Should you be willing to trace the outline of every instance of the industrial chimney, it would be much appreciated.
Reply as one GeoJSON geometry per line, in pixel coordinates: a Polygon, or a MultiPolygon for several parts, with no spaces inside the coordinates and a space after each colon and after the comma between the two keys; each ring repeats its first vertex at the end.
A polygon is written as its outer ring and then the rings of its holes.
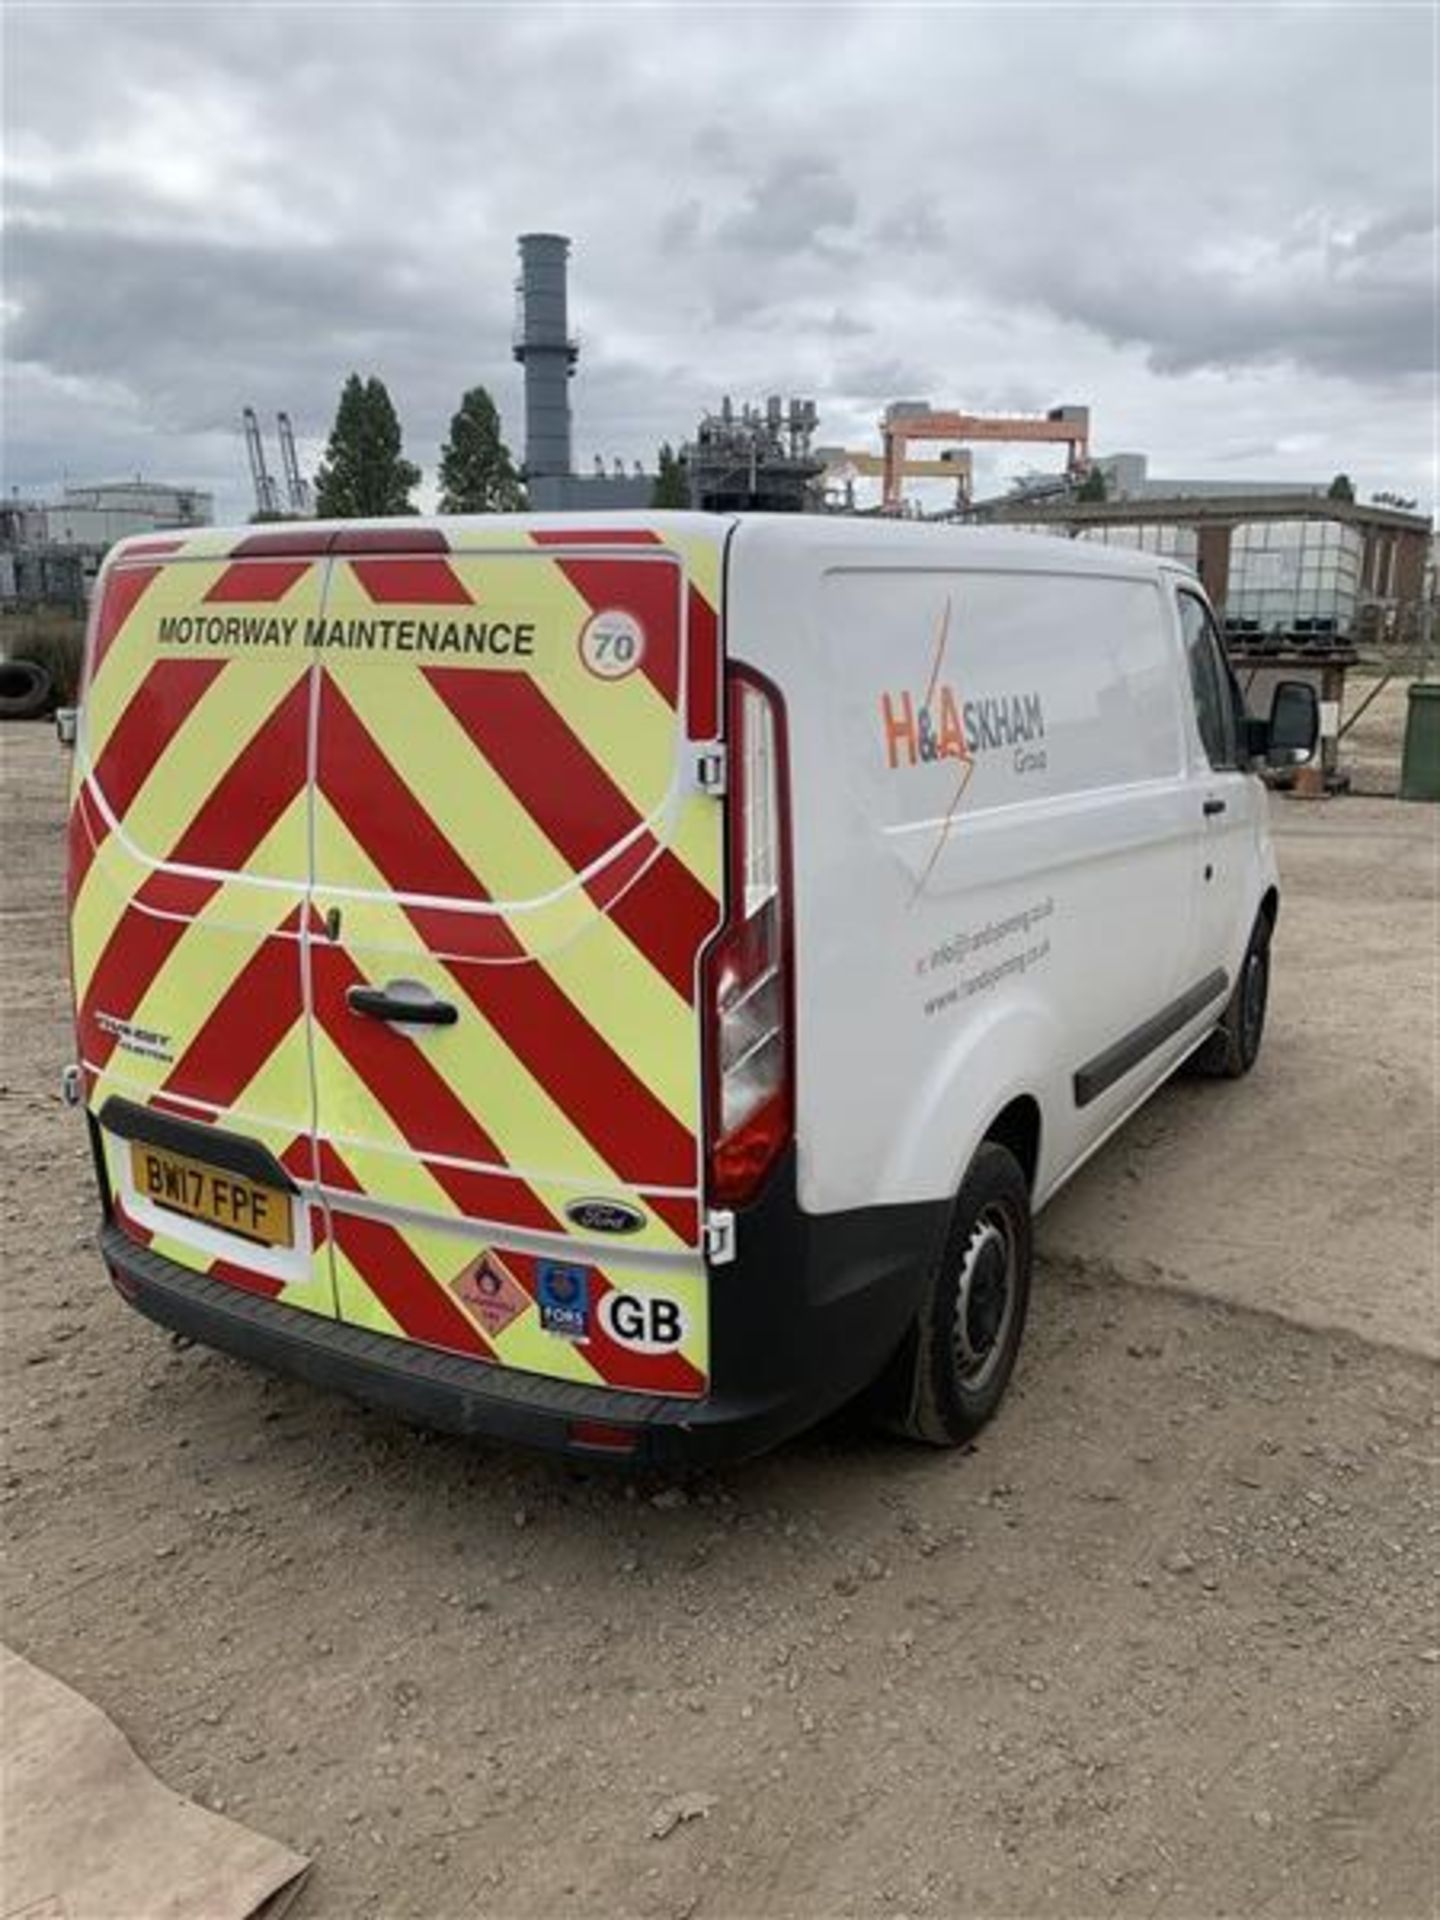
{"type": "Polygon", "coordinates": [[[517,285],[517,322],[513,357],[524,366],[526,435],[524,468],[531,485],[531,505],[544,504],[532,482],[567,478],[571,473],[571,423],[567,384],[573,374],[579,347],[569,336],[567,322],[567,266],[570,243],[568,237],[533,232],[519,237],[521,272],[517,285]]]}

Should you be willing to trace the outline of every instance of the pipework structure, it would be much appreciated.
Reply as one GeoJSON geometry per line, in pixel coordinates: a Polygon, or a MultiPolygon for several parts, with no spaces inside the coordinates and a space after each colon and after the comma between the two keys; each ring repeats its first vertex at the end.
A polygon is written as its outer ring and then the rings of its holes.
{"type": "Polygon", "coordinates": [[[693,439],[681,448],[693,506],[707,511],[815,511],[821,504],[818,483],[826,462],[812,448],[818,413],[814,401],[770,395],[763,408],[746,404],[737,410],[727,395],[718,412],[704,415],[693,439]]]}

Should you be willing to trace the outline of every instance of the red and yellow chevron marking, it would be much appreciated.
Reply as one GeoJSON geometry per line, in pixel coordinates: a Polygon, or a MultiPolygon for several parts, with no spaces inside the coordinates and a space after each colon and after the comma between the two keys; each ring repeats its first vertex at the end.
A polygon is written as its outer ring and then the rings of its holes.
{"type": "MultiPolygon", "coordinates": [[[[258,1139],[283,1159],[303,1188],[310,1252],[276,1297],[419,1341],[558,1376],[677,1393],[703,1392],[708,1331],[701,1226],[698,955],[720,919],[720,812],[684,780],[684,741],[711,738],[717,728],[719,544],[687,534],[681,553],[645,531],[538,530],[519,521],[459,526],[453,551],[438,528],[278,529],[241,538],[205,532],[121,552],[96,615],[69,834],[76,1015],[92,1106],[115,1092],[258,1139]],[[533,1302],[537,1243],[507,1244],[513,1232],[545,1236],[593,1275],[595,1314],[583,1344],[542,1329],[533,1302]],[[351,1011],[349,987],[418,980],[461,1010],[454,1028],[400,1030],[351,1011]],[[670,1301],[686,1329],[672,1352],[607,1335],[598,1308],[608,1291],[670,1301]],[[596,612],[621,610],[646,636],[640,670],[602,683],[581,658],[579,636],[596,612]],[[479,1325],[455,1279],[488,1248],[533,1301],[498,1330],[479,1325]],[[618,1256],[577,1247],[565,1206],[594,1196],[631,1203],[647,1224],[618,1256]],[[434,644],[448,621],[531,635],[531,655],[434,644]]],[[[154,1244],[184,1264],[266,1292],[278,1285],[239,1244],[233,1261],[150,1219],[154,1244]]]]}
{"type": "MultiPolygon", "coordinates": [[[[704,1266],[699,1254],[699,1042],[695,984],[698,953],[719,920],[719,822],[713,803],[673,789],[682,738],[686,584],[672,554],[590,554],[577,556],[452,552],[448,559],[335,560],[325,616],[418,620],[438,606],[472,609],[476,618],[532,624],[540,658],[523,670],[505,660],[426,663],[399,677],[392,661],[365,651],[325,655],[315,787],[316,907],[343,906],[342,939],[313,945],[316,1079],[323,1127],[362,1195],[415,1219],[488,1220],[511,1267],[503,1226],[571,1234],[564,1205],[595,1194],[630,1201],[647,1219],[638,1247],[689,1255],[665,1284],[687,1300],[685,1344],[664,1369],[669,1391],[695,1391],[705,1372],[704,1266]],[[462,1008],[461,1025],[429,1045],[349,1017],[344,995],[357,976],[375,984],[403,975],[462,1008]],[[644,671],[600,687],[579,656],[578,634],[599,609],[627,611],[646,632],[644,671]]],[[[522,1316],[491,1341],[501,1362],[630,1386],[655,1383],[656,1357],[593,1339],[585,1351],[538,1329],[534,1315],[522,1316]]],[[[382,1237],[345,1226],[343,1203],[335,1194],[337,1299],[345,1317],[363,1317],[363,1290],[381,1298],[382,1237]]],[[[475,1250],[452,1230],[391,1226],[443,1290],[475,1250]]]]}
{"type": "MultiPolygon", "coordinates": [[[[291,1169],[307,1202],[308,1246],[287,1263],[266,1258],[259,1272],[239,1241],[232,1259],[216,1251],[215,1239],[178,1219],[161,1227],[149,1212],[151,1243],[179,1263],[327,1315],[334,1313],[333,1279],[313,1169],[313,1117],[304,998],[303,931],[309,886],[307,761],[312,670],[304,657],[282,648],[162,648],[157,637],[162,619],[218,607],[223,617],[303,619],[319,612],[323,572],[305,562],[232,562],[224,555],[122,562],[108,573],[92,636],[70,825],[71,948],[80,1050],[94,1111],[113,1093],[258,1139],[291,1169]]],[[[112,1186],[123,1219],[129,1166],[121,1142],[108,1142],[112,1186]]]]}
{"type": "Polygon", "coordinates": [[[506,1245],[462,1226],[377,1218],[347,1208],[344,1194],[358,1190],[357,1178],[331,1147],[321,1152],[334,1238],[335,1284],[340,1315],[346,1322],[468,1356],[587,1385],[608,1385],[695,1398],[704,1392],[708,1369],[708,1320],[704,1274],[680,1263],[658,1267],[607,1255],[602,1264],[559,1250],[559,1259],[586,1269],[588,1324],[583,1338],[574,1341],[544,1329],[536,1303],[537,1273],[545,1257],[506,1245]],[[674,1301],[685,1320],[686,1334],[673,1352],[643,1352],[612,1339],[602,1323],[602,1302],[612,1293],[674,1301]],[[485,1255],[496,1255],[523,1291],[524,1306],[502,1326],[486,1328],[466,1304],[461,1281],[485,1255]]]}

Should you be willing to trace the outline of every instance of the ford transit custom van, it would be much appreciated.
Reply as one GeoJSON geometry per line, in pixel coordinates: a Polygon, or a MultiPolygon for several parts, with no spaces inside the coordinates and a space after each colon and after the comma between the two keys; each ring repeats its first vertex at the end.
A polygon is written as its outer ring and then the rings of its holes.
{"type": "Polygon", "coordinates": [[[323,523],[137,538],[110,554],[94,603],[75,744],[68,864],[78,1067],[102,1197],[104,1258],[118,1292],[162,1327],[447,1428],[638,1461],[700,1460],[759,1451],[862,1393],[899,1433],[941,1446],[967,1439],[998,1406],[1021,1349],[1035,1212],[1182,1062],[1238,1078],[1260,1049],[1279,891],[1257,766],[1314,749],[1314,697],[1285,685],[1269,723],[1246,721],[1207,600],[1193,574],[1152,556],[1020,534],[835,517],[648,514],[323,523]]]}

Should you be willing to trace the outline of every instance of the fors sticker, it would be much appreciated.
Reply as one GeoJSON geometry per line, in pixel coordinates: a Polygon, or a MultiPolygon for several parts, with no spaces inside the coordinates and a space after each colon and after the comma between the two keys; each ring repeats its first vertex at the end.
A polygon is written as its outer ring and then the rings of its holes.
{"type": "Polygon", "coordinates": [[[590,1272],[583,1266],[541,1260],[535,1266],[536,1302],[542,1329],[555,1336],[581,1342],[588,1338],[590,1330],[590,1272]]]}

